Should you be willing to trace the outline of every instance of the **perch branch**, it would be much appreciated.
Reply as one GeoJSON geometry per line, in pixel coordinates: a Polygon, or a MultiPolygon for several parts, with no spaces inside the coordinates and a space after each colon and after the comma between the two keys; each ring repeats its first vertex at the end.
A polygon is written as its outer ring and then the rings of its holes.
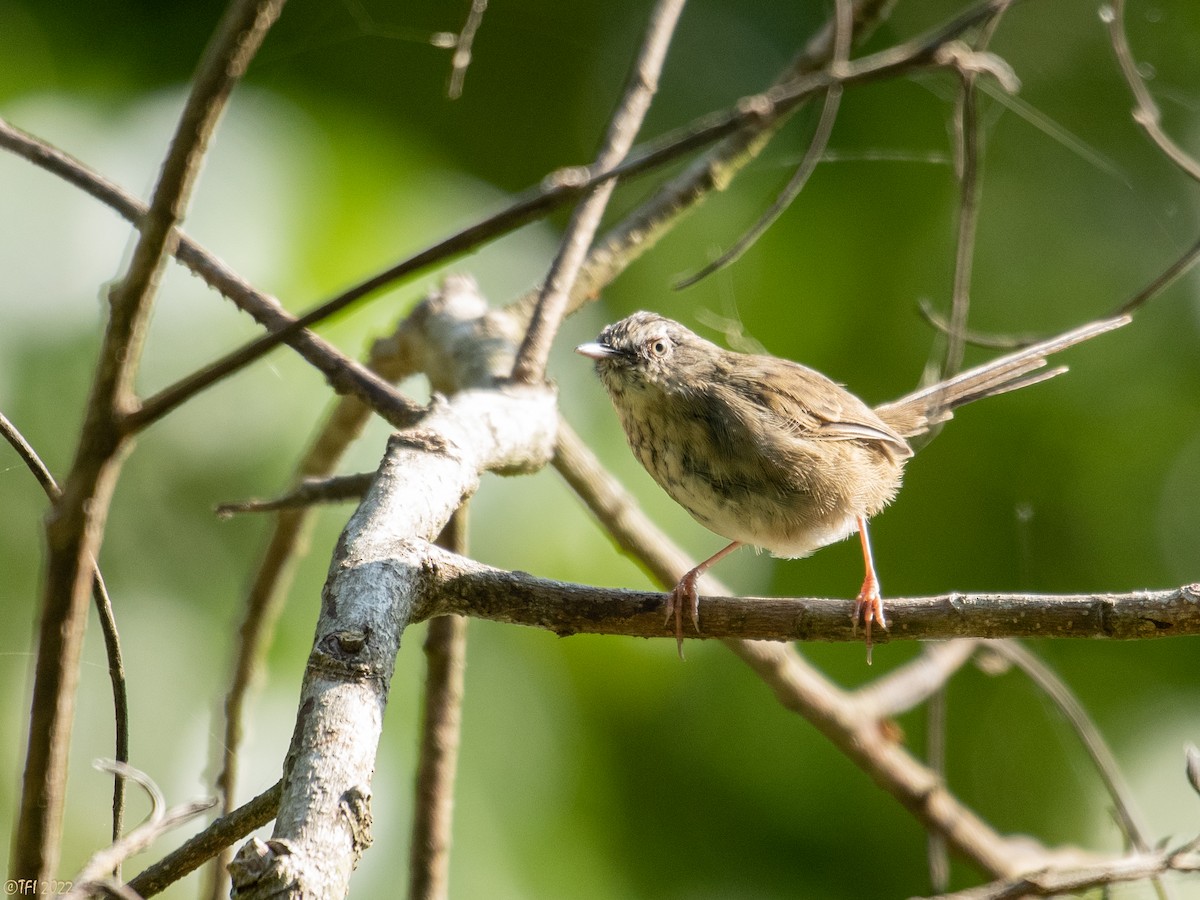
{"type": "MultiPolygon", "coordinates": [[[[1026,840],[1006,840],[964,806],[946,788],[941,779],[886,736],[877,719],[868,717],[870,694],[860,707],[856,698],[832,684],[788,645],[757,641],[728,639],[724,643],[762,678],[784,707],[803,716],[880,786],[903,804],[930,833],[942,835],[950,848],[995,877],[1007,877],[1059,863],[1079,863],[1078,851],[1050,851],[1026,840]]],[[[602,468],[592,453],[564,423],[559,429],[554,465],[623,549],[644,565],[660,584],[671,585],[693,564],[638,508],[632,497],[602,468]]],[[[618,619],[624,623],[644,615],[647,628],[668,636],[661,620],[661,594],[608,591],[619,604],[627,605],[618,619]]],[[[848,602],[823,601],[818,607],[834,627],[850,631],[848,602]]],[[[1192,619],[1200,618],[1200,585],[1185,591],[1192,619]]],[[[757,604],[734,600],[728,605],[739,608],[738,621],[757,604]]],[[[706,633],[715,623],[701,600],[701,623],[706,633]]],[[[708,574],[701,582],[705,590],[717,583],[708,574]]],[[[790,613],[786,618],[790,626],[802,617],[790,613]]],[[[875,714],[885,705],[876,701],[875,714]]],[[[1019,610],[1011,617],[1020,620],[1019,610]]]]}
{"type": "MultiPolygon", "coordinates": [[[[1018,593],[945,594],[925,597],[888,597],[887,608],[890,626],[886,640],[943,640],[952,638],[1065,637],[1136,639],[1200,634],[1200,583],[1167,590],[1065,595],[1018,593]]],[[[420,609],[418,618],[453,613],[545,629],[562,636],[587,633],[646,637],[665,637],[674,633],[662,620],[663,595],[658,592],[596,588],[492,568],[465,558],[438,554],[434,557],[444,584],[429,607],[420,609]]],[[[853,629],[850,599],[700,596],[701,633],[690,638],[771,641],[862,642],[853,629]]]]}

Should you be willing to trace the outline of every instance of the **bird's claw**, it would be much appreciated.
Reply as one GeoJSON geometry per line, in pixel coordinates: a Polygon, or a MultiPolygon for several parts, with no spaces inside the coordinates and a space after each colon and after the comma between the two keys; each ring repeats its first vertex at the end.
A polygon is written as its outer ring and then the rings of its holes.
{"type": "Polygon", "coordinates": [[[673,590],[667,594],[665,603],[666,613],[664,625],[669,625],[673,617],[675,622],[675,635],[680,658],[684,659],[683,646],[683,612],[686,605],[692,623],[697,633],[700,633],[698,604],[699,600],[696,584],[696,576],[694,572],[689,572],[680,581],[673,590]]]}
{"type": "Polygon", "coordinates": [[[872,626],[875,622],[886,632],[887,625],[881,596],[877,579],[869,573],[855,601],[852,614],[852,628],[856,631],[859,620],[863,622],[868,665],[872,664],[872,626]]]}

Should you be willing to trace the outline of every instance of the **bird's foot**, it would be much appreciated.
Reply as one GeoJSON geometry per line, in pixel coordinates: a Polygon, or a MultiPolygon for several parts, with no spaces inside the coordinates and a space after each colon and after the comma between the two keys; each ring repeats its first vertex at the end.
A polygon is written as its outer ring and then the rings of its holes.
{"type": "Polygon", "coordinates": [[[852,614],[853,626],[856,630],[859,620],[863,622],[868,665],[872,664],[872,626],[875,622],[886,631],[887,627],[878,581],[872,572],[868,572],[861,589],[855,601],[852,614]]]}
{"type": "Polygon", "coordinates": [[[696,632],[700,633],[698,603],[699,599],[696,583],[701,570],[693,569],[682,578],[673,590],[666,595],[666,615],[664,624],[669,624],[673,616],[675,623],[675,635],[680,658],[684,659],[683,646],[683,613],[685,604],[696,632]]]}

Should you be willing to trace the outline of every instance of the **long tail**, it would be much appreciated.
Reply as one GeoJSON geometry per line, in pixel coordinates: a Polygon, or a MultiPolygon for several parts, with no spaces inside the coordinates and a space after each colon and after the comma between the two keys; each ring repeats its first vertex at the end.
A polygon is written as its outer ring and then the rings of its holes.
{"type": "Polygon", "coordinates": [[[1124,315],[1091,323],[968,370],[942,382],[916,391],[896,400],[877,407],[875,411],[885,422],[905,438],[923,434],[932,427],[951,418],[954,410],[975,400],[1004,393],[1044,381],[1067,371],[1066,365],[1046,370],[1048,356],[1129,323],[1132,317],[1124,315]]]}

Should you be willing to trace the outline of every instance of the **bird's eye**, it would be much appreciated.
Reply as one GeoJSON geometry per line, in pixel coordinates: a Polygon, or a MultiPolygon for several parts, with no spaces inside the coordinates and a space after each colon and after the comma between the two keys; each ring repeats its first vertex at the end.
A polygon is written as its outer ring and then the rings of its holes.
{"type": "Polygon", "coordinates": [[[648,348],[651,354],[656,357],[662,357],[666,355],[670,347],[669,341],[665,338],[662,337],[651,340],[648,344],[648,348]]]}

